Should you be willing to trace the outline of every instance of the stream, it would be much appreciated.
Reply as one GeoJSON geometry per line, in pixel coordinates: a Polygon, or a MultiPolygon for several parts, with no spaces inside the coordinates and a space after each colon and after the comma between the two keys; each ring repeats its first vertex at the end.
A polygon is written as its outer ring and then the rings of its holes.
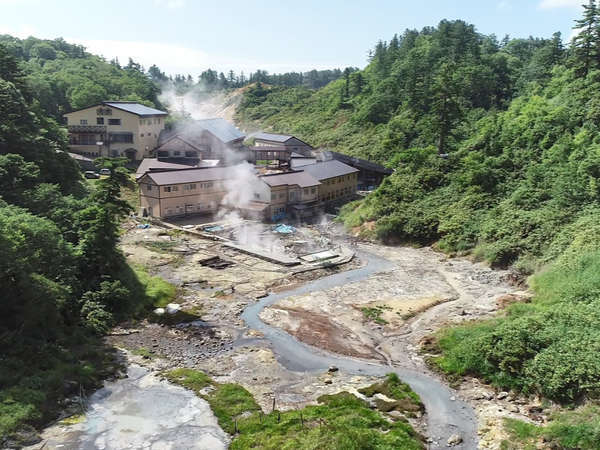
{"type": "MultiPolygon", "coordinates": [[[[213,450],[226,449],[231,439],[219,426],[207,402],[190,391],[162,380],[141,366],[129,364],[127,378],[109,382],[90,397],[86,413],[81,422],[71,425],[55,425],[46,429],[43,434],[44,442],[30,449],[120,449],[127,448],[160,450],[165,449],[194,449],[213,450]]],[[[447,439],[454,434],[461,435],[463,442],[453,448],[470,450],[477,448],[477,419],[471,406],[455,397],[455,393],[440,381],[422,370],[401,368],[332,354],[301,342],[283,330],[265,324],[258,316],[263,309],[287,297],[314,292],[362,280],[373,274],[395,268],[395,263],[365,251],[356,252],[366,264],[362,267],[317,279],[292,290],[272,294],[246,307],[241,316],[248,327],[264,333],[263,341],[269,342],[279,362],[291,372],[324,372],[332,365],[350,374],[382,376],[393,371],[419,395],[426,408],[428,435],[432,440],[428,449],[447,448],[447,439]]]]}
{"type": "Polygon", "coordinates": [[[426,408],[428,429],[428,435],[433,441],[428,448],[433,449],[447,448],[447,439],[455,433],[462,437],[463,442],[453,448],[462,449],[477,449],[477,417],[471,406],[457,398],[451,390],[436,378],[418,371],[390,366],[332,354],[303,343],[284,331],[266,324],[259,317],[260,312],[265,308],[285,298],[323,290],[364,279],[375,273],[395,268],[394,263],[373,254],[359,250],[358,255],[367,263],[363,267],[345,272],[338,273],[312,281],[296,289],[270,295],[247,307],[241,316],[249,327],[263,333],[265,338],[271,345],[280,363],[289,370],[299,372],[317,372],[327,370],[331,365],[353,374],[382,376],[393,371],[418,394],[426,408]]]}

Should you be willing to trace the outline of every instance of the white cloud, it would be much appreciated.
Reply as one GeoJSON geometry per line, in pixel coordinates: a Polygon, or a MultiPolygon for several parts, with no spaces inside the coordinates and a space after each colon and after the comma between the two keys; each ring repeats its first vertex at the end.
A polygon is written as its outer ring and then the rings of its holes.
{"type": "Polygon", "coordinates": [[[501,11],[511,11],[512,9],[512,4],[507,0],[501,0],[497,5],[497,9],[501,11]]]}
{"type": "Polygon", "coordinates": [[[165,6],[168,8],[172,9],[181,8],[185,5],[186,1],[184,0],[154,0],[155,5],[158,6],[165,6]]]}
{"type": "Polygon", "coordinates": [[[539,7],[543,9],[551,9],[567,7],[580,7],[584,0],[540,0],[539,7]]]}
{"type": "Polygon", "coordinates": [[[108,60],[117,57],[122,65],[127,64],[129,56],[136,62],[142,64],[146,69],[153,64],[157,65],[160,69],[168,74],[189,74],[196,76],[208,68],[225,72],[231,69],[237,72],[242,71],[247,74],[256,71],[257,69],[266,70],[270,73],[278,73],[292,71],[305,71],[313,69],[331,69],[337,67],[346,67],[343,63],[282,62],[276,63],[231,57],[222,54],[216,55],[200,50],[174,44],[158,43],[143,41],[98,40],[81,39],[65,37],[68,42],[77,43],[85,46],[88,52],[104,56],[108,60]]]}

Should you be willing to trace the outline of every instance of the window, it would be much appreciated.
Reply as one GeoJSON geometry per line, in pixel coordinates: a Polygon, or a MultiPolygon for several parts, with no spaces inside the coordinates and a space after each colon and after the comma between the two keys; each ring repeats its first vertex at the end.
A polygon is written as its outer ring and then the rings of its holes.
{"type": "Polygon", "coordinates": [[[169,156],[169,152],[167,151],[158,151],[157,154],[159,158],[163,157],[167,157],[169,156]]]}
{"type": "Polygon", "coordinates": [[[158,119],[158,124],[162,123],[161,122],[161,120],[159,117],[158,119]]]}
{"type": "Polygon", "coordinates": [[[315,194],[316,193],[316,189],[317,188],[313,187],[311,189],[311,194],[315,194]]]}
{"type": "Polygon", "coordinates": [[[176,156],[180,156],[181,152],[177,150],[173,152],[173,155],[176,156]]]}
{"type": "Polygon", "coordinates": [[[109,138],[110,142],[117,143],[133,143],[133,133],[121,132],[123,133],[111,133],[109,134],[109,138]]]}
{"type": "Polygon", "coordinates": [[[96,119],[97,125],[104,125],[104,118],[102,117],[97,117],[97,121],[96,119]]]}
{"type": "Polygon", "coordinates": [[[121,119],[108,119],[108,124],[111,125],[121,125],[121,119]]]}
{"type": "Polygon", "coordinates": [[[171,192],[171,187],[169,186],[165,186],[163,189],[164,192],[171,192]]]}
{"type": "Polygon", "coordinates": [[[271,199],[272,201],[276,200],[277,196],[275,193],[272,193],[271,195],[271,199]]]}
{"type": "Polygon", "coordinates": [[[140,137],[143,137],[144,135],[144,133],[140,133],[140,137]]]}
{"type": "Polygon", "coordinates": [[[196,188],[196,184],[188,184],[184,185],[184,190],[195,190],[196,188]]]}
{"type": "Polygon", "coordinates": [[[254,193],[254,198],[256,199],[260,199],[260,194],[258,193],[254,193]]]}
{"type": "Polygon", "coordinates": [[[146,184],[146,189],[147,191],[151,191],[152,189],[152,185],[148,184],[147,186],[146,184]]]}
{"type": "Polygon", "coordinates": [[[309,190],[308,188],[304,188],[303,193],[304,195],[308,195],[309,194],[309,190]]]}
{"type": "Polygon", "coordinates": [[[279,196],[280,200],[281,199],[285,197],[285,193],[280,193],[279,196]]]}
{"type": "Polygon", "coordinates": [[[178,186],[173,186],[172,189],[174,191],[178,191],[178,186]]]}
{"type": "MultiPolygon", "coordinates": [[[[195,151],[185,151],[185,156],[188,157],[196,158],[197,156],[197,152],[195,151]]],[[[156,138],[156,135],[155,136],[156,138]]]]}
{"type": "Polygon", "coordinates": [[[80,125],[87,125],[88,123],[86,119],[81,119],[80,121],[80,125]]]}

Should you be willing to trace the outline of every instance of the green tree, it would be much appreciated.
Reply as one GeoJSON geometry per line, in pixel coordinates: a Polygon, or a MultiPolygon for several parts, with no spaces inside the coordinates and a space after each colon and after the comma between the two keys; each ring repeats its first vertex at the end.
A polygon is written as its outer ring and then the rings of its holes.
{"type": "Polygon", "coordinates": [[[589,0],[588,4],[582,5],[584,10],[582,19],[576,20],[574,29],[578,31],[577,35],[573,38],[572,43],[573,52],[577,69],[583,76],[587,76],[588,73],[592,68],[597,66],[597,58],[600,58],[600,54],[598,50],[600,43],[598,28],[600,25],[598,15],[599,14],[596,0],[589,0]]]}

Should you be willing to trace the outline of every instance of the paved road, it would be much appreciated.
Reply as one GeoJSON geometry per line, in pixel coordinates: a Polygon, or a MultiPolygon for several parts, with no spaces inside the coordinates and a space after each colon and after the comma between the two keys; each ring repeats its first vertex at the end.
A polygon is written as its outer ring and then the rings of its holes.
{"type": "Polygon", "coordinates": [[[358,255],[368,263],[363,267],[353,270],[336,274],[315,280],[293,290],[272,294],[249,306],[243,312],[242,317],[250,328],[260,331],[271,344],[280,363],[290,370],[301,372],[313,372],[322,371],[333,365],[349,373],[369,375],[383,375],[390,372],[396,372],[420,397],[426,408],[427,413],[428,435],[434,441],[429,448],[434,449],[448,448],[446,444],[449,437],[457,432],[463,439],[463,443],[453,448],[468,450],[477,449],[477,418],[471,406],[455,397],[455,393],[432,375],[413,370],[388,366],[377,363],[332,354],[301,342],[281,329],[265,324],[259,317],[260,312],[265,308],[285,298],[322,290],[367,278],[372,274],[395,268],[394,263],[370,253],[362,251],[358,255]]]}

